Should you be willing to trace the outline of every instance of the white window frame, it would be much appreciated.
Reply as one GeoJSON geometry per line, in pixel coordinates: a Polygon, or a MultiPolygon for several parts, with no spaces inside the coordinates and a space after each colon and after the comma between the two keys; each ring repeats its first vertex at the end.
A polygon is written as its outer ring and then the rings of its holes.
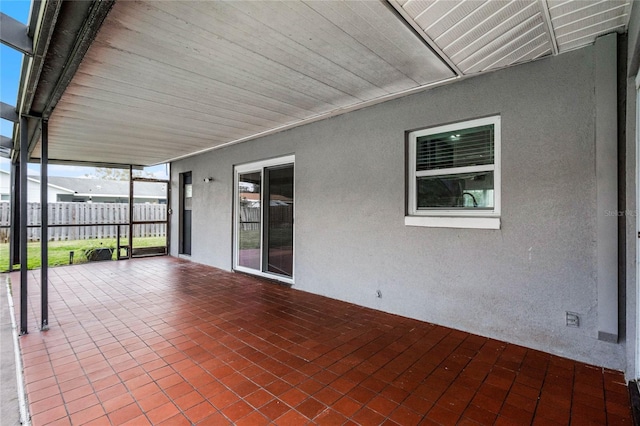
{"type": "MultiPolygon", "coordinates": [[[[238,165],[234,166],[234,187],[233,191],[234,201],[233,253],[233,269],[242,272],[263,277],[293,285],[295,274],[295,209],[294,207],[293,258],[293,266],[292,277],[287,277],[273,273],[263,271],[262,235],[263,235],[262,227],[264,224],[264,206],[262,206],[260,238],[261,249],[260,264],[260,270],[244,267],[238,264],[239,244],[240,208],[239,201],[239,175],[252,172],[260,172],[261,178],[260,198],[262,203],[264,187],[264,169],[276,166],[292,164],[295,171],[295,155],[286,156],[238,165]]],[[[294,201],[295,199],[295,184],[294,186],[294,201]]]]}
{"type": "Polygon", "coordinates": [[[413,131],[408,134],[408,163],[407,167],[408,185],[407,215],[405,217],[405,226],[414,226],[456,228],[500,229],[501,201],[501,169],[500,165],[501,153],[501,120],[500,115],[460,122],[413,131]],[[418,138],[429,135],[456,131],[486,125],[494,125],[494,163],[490,165],[472,166],[433,170],[416,171],[416,151],[418,138]],[[477,172],[494,171],[494,208],[490,210],[453,209],[449,210],[440,208],[436,209],[417,209],[417,178],[427,176],[435,176],[477,172]]]}

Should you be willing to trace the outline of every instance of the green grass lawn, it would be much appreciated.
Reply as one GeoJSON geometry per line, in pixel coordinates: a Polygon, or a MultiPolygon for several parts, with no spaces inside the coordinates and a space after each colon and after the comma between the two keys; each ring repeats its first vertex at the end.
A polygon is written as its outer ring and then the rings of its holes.
{"type": "MultiPolygon", "coordinates": [[[[271,246],[291,246],[293,242],[293,232],[292,228],[276,228],[271,230],[270,240],[271,246]]],[[[260,246],[261,235],[259,230],[243,230],[240,234],[240,239],[239,243],[240,249],[258,249],[260,246]]]]}
{"type": "MultiPolygon", "coordinates": [[[[52,241],[48,243],[49,266],[69,265],[70,251],[74,251],[73,264],[88,262],[83,252],[87,249],[99,247],[110,247],[115,248],[116,244],[116,239],[93,239],[89,240],[59,241],[52,241]]],[[[41,247],[40,242],[28,243],[27,265],[27,269],[35,269],[41,267],[41,247]]],[[[134,247],[154,247],[163,246],[167,243],[165,237],[152,237],[150,238],[134,238],[134,247]]],[[[0,272],[6,272],[9,268],[9,244],[0,244],[0,272]]],[[[113,254],[113,259],[117,259],[115,250],[113,254]]],[[[127,240],[121,240],[121,244],[126,244],[127,240]]]]}

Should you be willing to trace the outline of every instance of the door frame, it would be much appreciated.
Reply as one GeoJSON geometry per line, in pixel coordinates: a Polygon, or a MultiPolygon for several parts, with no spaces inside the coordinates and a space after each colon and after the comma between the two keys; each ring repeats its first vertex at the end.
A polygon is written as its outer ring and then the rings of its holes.
{"type": "Polygon", "coordinates": [[[130,237],[129,244],[129,257],[133,258],[138,257],[144,257],[156,255],[168,255],[170,244],[170,206],[171,200],[170,195],[171,193],[170,188],[171,184],[169,179],[162,179],[140,177],[130,176],[131,191],[130,200],[130,211],[134,213],[135,199],[135,182],[145,182],[153,184],[162,184],[166,185],[165,220],[130,220],[129,233],[130,237]],[[136,248],[133,243],[134,237],[133,227],[137,225],[147,225],[150,224],[159,224],[165,226],[165,242],[164,246],[136,248]]]}
{"type": "Polygon", "coordinates": [[[191,180],[191,184],[193,188],[193,171],[186,171],[179,174],[179,187],[178,224],[179,233],[178,234],[178,252],[179,256],[191,256],[192,246],[192,238],[193,236],[191,228],[191,245],[189,253],[185,253],[184,246],[184,236],[185,234],[184,225],[185,205],[184,207],[185,189],[185,177],[190,174],[191,180]]]}
{"type": "Polygon", "coordinates": [[[633,377],[640,380],[640,216],[638,212],[640,200],[640,72],[636,75],[635,82],[635,109],[636,113],[635,122],[635,139],[636,179],[636,227],[635,231],[636,241],[635,278],[636,276],[636,292],[635,296],[636,300],[635,325],[635,357],[633,377]]]}
{"type": "Polygon", "coordinates": [[[296,212],[295,177],[295,155],[289,155],[280,157],[248,163],[240,164],[234,166],[233,192],[233,237],[232,260],[233,270],[264,277],[293,285],[295,276],[295,216],[296,212]],[[288,165],[290,164],[294,167],[294,210],[293,214],[294,218],[293,223],[293,261],[292,276],[288,277],[281,275],[264,271],[264,225],[265,221],[264,190],[265,186],[264,177],[264,172],[265,168],[288,165]],[[239,185],[239,175],[251,172],[260,172],[262,179],[260,191],[261,207],[260,248],[260,270],[244,267],[238,264],[239,244],[239,231],[240,220],[239,197],[238,193],[239,185]]]}

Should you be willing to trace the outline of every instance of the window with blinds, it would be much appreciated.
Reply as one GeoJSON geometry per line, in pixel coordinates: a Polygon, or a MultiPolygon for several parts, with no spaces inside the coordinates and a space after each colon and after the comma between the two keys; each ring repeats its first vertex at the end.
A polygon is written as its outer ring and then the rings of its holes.
{"type": "Polygon", "coordinates": [[[481,216],[494,216],[499,214],[499,180],[500,116],[480,119],[420,130],[409,133],[409,188],[408,211],[410,215],[481,216]]]}
{"type": "Polygon", "coordinates": [[[469,129],[457,130],[431,135],[424,136],[417,139],[416,156],[416,170],[418,171],[494,164],[494,125],[486,125],[469,129]]]}

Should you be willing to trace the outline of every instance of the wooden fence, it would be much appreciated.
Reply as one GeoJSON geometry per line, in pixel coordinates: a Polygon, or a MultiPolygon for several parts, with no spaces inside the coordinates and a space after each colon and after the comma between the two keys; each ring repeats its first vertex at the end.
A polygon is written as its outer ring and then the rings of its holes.
{"type": "MultiPolygon", "coordinates": [[[[49,225],[48,236],[49,241],[76,240],[99,238],[116,238],[117,232],[117,226],[113,225],[89,226],[75,226],[55,227],[55,225],[67,225],[100,223],[104,224],[129,223],[129,205],[125,203],[83,203],[57,202],[48,204],[49,225]]],[[[134,204],[134,221],[165,221],[167,217],[167,206],[163,204],[134,204]]],[[[164,237],[166,233],[166,224],[159,224],[133,225],[133,237],[164,237]]],[[[40,203],[27,203],[27,225],[40,225],[40,203]]],[[[0,226],[10,226],[10,202],[0,202],[0,226]]],[[[28,241],[40,241],[40,228],[28,228],[28,241]]],[[[0,242],[8,242],[9,234],[9,228],[0,228],[0,242]]],[[[128,237],[128,226],[119,226],[122,239],[128,237]]]]}
{"type": "Polygon", "coordinates": [[[244,231],[253,230],[260,230],[261,215],[261,211],[260,207],[240,207],[240,229],[244,231]]]}
{"type": "MultiPolygon", "coordinates": [[[[259,230],[261,221],[261,211],[260,207],[240,207],[240,229],[244,231],[251,230],[259,230]]],[[[271,206],[269,210],[270,220],[270,226],[274,227],[283,226],[288,226],[292,223],[293,205],[285,205],[281,206],[271,206]]]]}
{"type": "MultiPolygon", "coordinates": [[[[113,225],[89,226],[75,226],[55,227],[55,225],[129,223],[129,205],[125,203],[85,203],[57,202],[48,204],[49,225],[48,236],[48,241],[81,240],[99,238],[117,238],[117,226],[113,225]]],[[[134,204],[134,221],[167,221],[167,206],[163,204],[134,204]]],[[[260,230],[261,212],[259,207],[241,207],[241,230],[260,230]]],[[[166,233],[166,223],[153,224],[133,225],[133,237],[164,237],[166,233]]],[[[0,242],[7,242],[9,238],[10,213],[10,202],[0,202],[0,235],[0,242]]],[[[291,223],[293,211],[292,206],[272,206],[270,210],[272,226],[281,223],[291,223]]],[[[40,203],[27,203],[27,225],[40,225],[40,203]]],[[[40,228],[28,228],[28,241],[40,241],[40,228]]],[[[128,238],[128,226],[120,226],[121,238],[128,238]]]]}

